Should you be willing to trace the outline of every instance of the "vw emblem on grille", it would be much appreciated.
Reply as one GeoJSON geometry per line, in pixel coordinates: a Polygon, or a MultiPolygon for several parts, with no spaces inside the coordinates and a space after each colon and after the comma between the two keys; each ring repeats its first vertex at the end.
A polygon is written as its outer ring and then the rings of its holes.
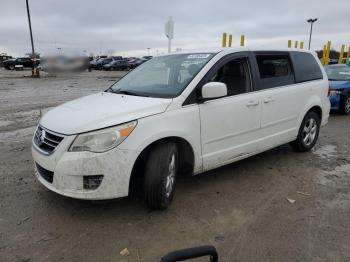
{"type": "Polygon", "coordinates": [[[38,142],[39,146],[41,146],[44,142],[44,141],[46,134],[45,130],[40,130],[39,128],[38,133],[38,139],[39,137],[38,142]]]}

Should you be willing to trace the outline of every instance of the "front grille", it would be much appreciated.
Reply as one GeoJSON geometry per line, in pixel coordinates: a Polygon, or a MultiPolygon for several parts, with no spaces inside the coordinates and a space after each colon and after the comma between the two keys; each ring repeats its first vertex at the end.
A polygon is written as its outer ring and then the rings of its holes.
{"type": "Polygon", "coordinates": [[[33,141],[37,148],[39,148],[42,153],[46,154],[51,154],[63,139],[64,137],[52,133],[52,132],[42,128],[39,125],[34,135],[33,141]]]}
{"type": "Polygon", "coordinates": [[[48,170],[42,167],[36,163],[36,167],[38,172],[40,176],[46,180],[47,182],[52,183],[53,181],[54,172],[48,170]]]}

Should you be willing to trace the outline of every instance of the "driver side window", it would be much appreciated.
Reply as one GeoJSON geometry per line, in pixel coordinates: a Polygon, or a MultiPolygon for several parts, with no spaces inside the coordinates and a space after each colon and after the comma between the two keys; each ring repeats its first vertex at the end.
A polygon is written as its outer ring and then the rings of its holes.
{"type": "Polygon", "coordinates": [[[240,58],[238,59],[234,59],[229,61],[219,68],[210,78],[209,82],[218,82],[225,83],[227,87],[227,96],[239,95],[244,93],[249,92],[251,83],[250,78],[248,67],[248,61],[244,58],[240,58]]]}

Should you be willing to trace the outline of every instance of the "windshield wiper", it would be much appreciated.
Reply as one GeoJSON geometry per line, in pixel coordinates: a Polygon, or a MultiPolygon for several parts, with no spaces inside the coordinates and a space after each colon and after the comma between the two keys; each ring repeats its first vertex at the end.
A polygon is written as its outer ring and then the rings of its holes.
{"type": "Polygon", "coordinates": [[[148,97],[147,95],[141,94],[133,91],[121,90],[118,90],[114,91],[110,91],[117,94],[123,94],[127,95],[136,96],[148,97]]]}

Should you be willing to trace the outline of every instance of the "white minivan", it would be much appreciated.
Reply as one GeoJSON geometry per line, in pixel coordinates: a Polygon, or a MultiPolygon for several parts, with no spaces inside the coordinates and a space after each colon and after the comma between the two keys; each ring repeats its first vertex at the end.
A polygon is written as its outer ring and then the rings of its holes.
{"type": "Polygon", "coordinates": [[[176,53],[153,58],[129,73],[105,91],[78,99],[54,108],[42,117],[33,137],[32,150],[38,180],[49,189],[63,195],[75,198],[95,200],[116,198],[128,196],[132,190],[142,193],[148,206],[155,209],[164,209],[169,206],[173,198],[177,175],[183,174],[197,174],[250,156],[289,142],[296,151],[307,151],[315,146],[321,126],[326,124],[329,118],[330,104],[328,97],[329,86],[326,74],[315,53],[302,50],[285,49],[281,50],[235,49],[228,48],[223,50],[176,53]]]}

